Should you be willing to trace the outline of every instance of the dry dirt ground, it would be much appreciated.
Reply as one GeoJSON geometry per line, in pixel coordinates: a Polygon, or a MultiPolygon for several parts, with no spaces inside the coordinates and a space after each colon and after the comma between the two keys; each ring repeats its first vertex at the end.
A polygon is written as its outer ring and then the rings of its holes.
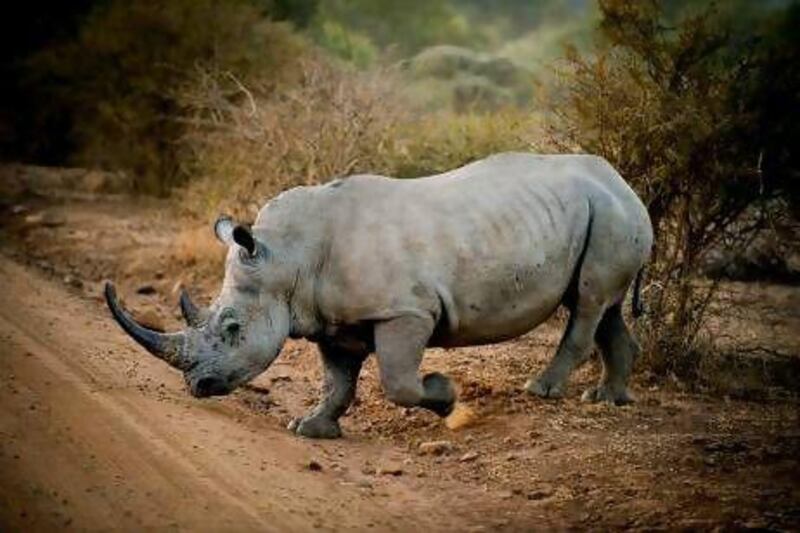
{"type": "MultiPolygon", "coordinates": [[[[311,441],[291,436],[284,428],[289,419],[305,411],[316,401],[320,371],[313,344],[289,341],[278,361],[249,387],[222,399],[197,400],[187,396],[180,375],[140,350],[111,320],[99,297],[103,279],[115,278],[128,306],[142,319],[177,328],[175,285],[184,283],[200,301],[209,300],[221,279],[218,265],[207,258],[220,256],[208,228],[186,230],[172,204],[106,195],[73,195],[68,198],[25,197],[2,205],[0,244],[0,530],[298,530],[451,531],[567,529],[800,529],[800,416],[796,388],[774,388],[756,400],[682,392],[679,386],[655,386],[640,376],[633,387],[639,402],[623,408],[581,404],[579,395],[598,375],[595,361],[575,374],[568,398],[555,402],[531,398],[520,390],[526,379],[544,366],[557,343],[561,324],[557,318],[519,340],[487,347],[427,352],[425,367],[446,372],[457,380],[462,401],[478,415],[472,425],[453,432],[427,411],[399,409],[382,399],[372,361],[361,376],[358,399],[343,420],[344,438],[337,441],[311,441]],[[422,454],[419,444],[445,440],[438,453],[422,454]]],[[[800,288],[732,284],[720,308],[735,309],[725,335],[737,335],[780,354],[800,355],[800,288]]]]}

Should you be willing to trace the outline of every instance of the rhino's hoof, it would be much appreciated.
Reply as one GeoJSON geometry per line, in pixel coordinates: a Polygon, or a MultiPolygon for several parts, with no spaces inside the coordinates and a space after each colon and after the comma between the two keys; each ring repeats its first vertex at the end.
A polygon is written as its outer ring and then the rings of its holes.
{"type": "Polygon", "coordinates": [[[620,390],[604,385],[600,385],[586,390],[583,394],[581,399],[585,402],[595,403],[600,402],[605,402],[612,405],[619,406],[626,405],[634,403],[634,399],[624,387],[620,390]]]}
{"type": "Polygon", "coordinates": [[[306,417],[293,419],[288,425],[288,429],[296,434],[307,438],[320,439],[333,439],[341,437],[342,433],[339,423],[336,421],[320,417],[306,417]]]}
{"type": "Polygon", "coordinates": [[[456,391],[450,379],[438,372],[433,372],[424,376],[422,381],[425,393],[425,398],[421,401],[420,406],[432,411],[441,417],[446,417],[453,411],[457,396],[456,391]]]}
{"type": "Polygon", "coordinates": [[[563,397],[563,389],[561,384],[552,383],[543,377],[539,377],[528,381],[525,386],[525,390],[529,393],[544,398],[558,399],[563,397]]]}

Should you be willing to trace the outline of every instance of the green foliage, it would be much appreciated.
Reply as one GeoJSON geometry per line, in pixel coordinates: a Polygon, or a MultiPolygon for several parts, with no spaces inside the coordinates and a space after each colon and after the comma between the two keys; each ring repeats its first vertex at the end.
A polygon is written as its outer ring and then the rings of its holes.
{"type": "Polygon", "coordinates": [[[257,0],[264,3],[265,12],[276,20],[291,22],[296,28],[305,28],[309,26],[313,20],[319,6],[320,0],[257,0]]]}
{"type": "Polygon", "coordinates": [[[532,33],[545,32],[553,28],[558,32],[563,25],[570,26],[576,20],[583,20],[594,2],[589,0],[452,0],[454,6],[468,18],[475,31],[481,31],[491,48],[498,48],[532,33]]]}
{"type": "Polygon", "coordinates": [[[404,90],[413,102],[425,109],[451,109],[459,112],[488,111],[515,105],[523,106],[529,102],[533,85],[532,73],[505,58],[450,45],[441,45],[428,48],[416,56],[402,63],[403,71],[409,81],[404,90]]]}
{"type": "Polygon", "coordinates": [[[378,54],[377,50],[368,37],[355,31],[346,29],[338,22],[331,20],[321,21],[315,31],[316,42],[334,55],[351,63],[360,68],[368,67],[374,62],[378,54]]]}
{"type": "Polygon", "coordinates": [[[173,146],[184,128],[180,120],[182,109],[176,95],[197,69],[202,67],[245,79],[253,72],[270,72],[272,84],[289,75],[293,61],[302,49],[301,42],[284,26],[271,22],[247,0],[151,0],[132,2],[119,0],[100,4],[85,21],[76,39],[64,45],[44,51],[32,60],[33,71],[50,86],[50,100],[61,109],[69,109],[78,152],[75,159],[79,164],[127,170],[132,173],[136,189],[145,192],[163,194],[184,177],[173,146]]]}
{"type": "MultiPolygon", "coordinates": [[[[316,23],[321,29],[326,24],[333,24],[349,35],[358,35],[368,39],[373,46],[381,50],[391,49],[397,56],[406,57],[417,52],[425,47],[437,44],[475,44],[479,37],[471,30],[465,17],[447,0],[406,0],[402,2],[390,0],[322,0],[319,5],[316,17],[316,23]]],[[[324,31],[317,30],[317,34],[324,36],[324,31]]]]}
{"type": "Polygon", "coordinates": [[[601,0],[603,46],[590,58],[571,49],[559,73],[561,82],[554,106],[556,117],[554,129],[563,149],[584,151],[605,156],[639,192],[646,202],[657,233],[648,294],[651,310],[645,329],[651,368],[659,373],[680,372],[690,379],[698,366],[694,349],[703,325],[704,314],[716,285],[696,282],[698,271],[705,254],[714,246],[743,244],[770,214],[767,201],[790,191],[789,176],[797,176],[796,159],[791,169],[786,137],[764,135],[764,131],[780,124],[796,129],[791,120],[769,112],[770,105],[796,107],[797,73],[777,95],[771,91],[772,83],[763,76],[772,59],[789,69],[791,65],[773,58],[766,63],[757,60],[766,52],[756,46],[760,26],[751,24],[752,39],[733,38],[731,20],[710,7],[668,24],[661,1],[629,2],[622,0],[601,0]],[[781,100],[770,104],[762,98],[764,91],[781,100]],[[768,117],[776,122],[767,126],[768,117]]]}
{"type": "Polygon", "coordinates": [[[582,51],[591,49],[593,29],[595,20],[593,15],[584,15],[549,24],[543,24],[514,39],[504,41],[497,51],[499,55],[506,57],[535,72],[538,78],[544,81],[550,73],[550,66],[552,62],[562,57],[565,45],[571,45],[582,51]]]}

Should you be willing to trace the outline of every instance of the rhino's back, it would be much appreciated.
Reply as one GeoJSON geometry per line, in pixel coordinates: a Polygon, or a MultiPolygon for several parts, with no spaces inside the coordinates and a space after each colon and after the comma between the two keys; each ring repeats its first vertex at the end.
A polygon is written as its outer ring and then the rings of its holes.
{"type": "Polygon", "coordinates": [[[467,344],[492,341],[520,335],[548,317],[561,301],[584,245],[590,215],[592,194],[623,204],[637,198],[604,160],[586,156],[537,156],[525,154],[501,154],[437,176],[407,180],[373,176],[355,176],[304,191],[307,200],[299,202],[315,207],[298,216],[297,224],[318,226],[325,252],[316,301],[327,321],[346,323],[388,318],[406,313],[433,314],[445,321],[441,344],[467,344]]]}

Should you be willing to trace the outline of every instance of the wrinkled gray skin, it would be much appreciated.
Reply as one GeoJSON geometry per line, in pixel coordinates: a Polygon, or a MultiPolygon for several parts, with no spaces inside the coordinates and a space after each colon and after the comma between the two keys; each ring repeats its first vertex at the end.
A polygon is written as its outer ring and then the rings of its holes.
{"type": "Polygon", "coordinates": [[[110,287],[109,304],[125,329],[149,350],[181,370],[192,393],[198,397],[228,393],[266,370],[278,355],[287,337],[311,339],[319,345],[326,376],[322,401],[311,413],[294,421],[289,428],[304,437],[329,438],[341,435],[338,419],[353,400],[361,364],[370,353],[376,352],[382,385],[388,399],[401,406],[421,406],[444,416],[451,411],[457,395],[449,379],[438,372],[420,377],[418,370],[425,346],[450,347],[492,343],[522,335],[547,319],[562,304],[570,310],[569,323],[551,364],[525,386],[530,393],[547,398],[562,397],[570,371],[585,358],[597,342],[605,368],[598,384],[584,393],[584,400],[623,404],[631,401],[626,385],[638,348],[623,320],[620,307],[627,290],[649,257],[653,235],[646,208],[614,169],[602,158],[582,155],[540,156],[506,153],[439,175],[410,181],[361,174],[321,186],[295,188],[276,197],[262,208],[252,229],[253,244],[247,230],[223,218],[216,225],[217,234],[229,247],[222,290],[208,310],[197,310],[184,295],[181,305],[191,327],[170,336],[150,332],[158,342],[141,336],[148,330],[132,330],[110,287]]]}

